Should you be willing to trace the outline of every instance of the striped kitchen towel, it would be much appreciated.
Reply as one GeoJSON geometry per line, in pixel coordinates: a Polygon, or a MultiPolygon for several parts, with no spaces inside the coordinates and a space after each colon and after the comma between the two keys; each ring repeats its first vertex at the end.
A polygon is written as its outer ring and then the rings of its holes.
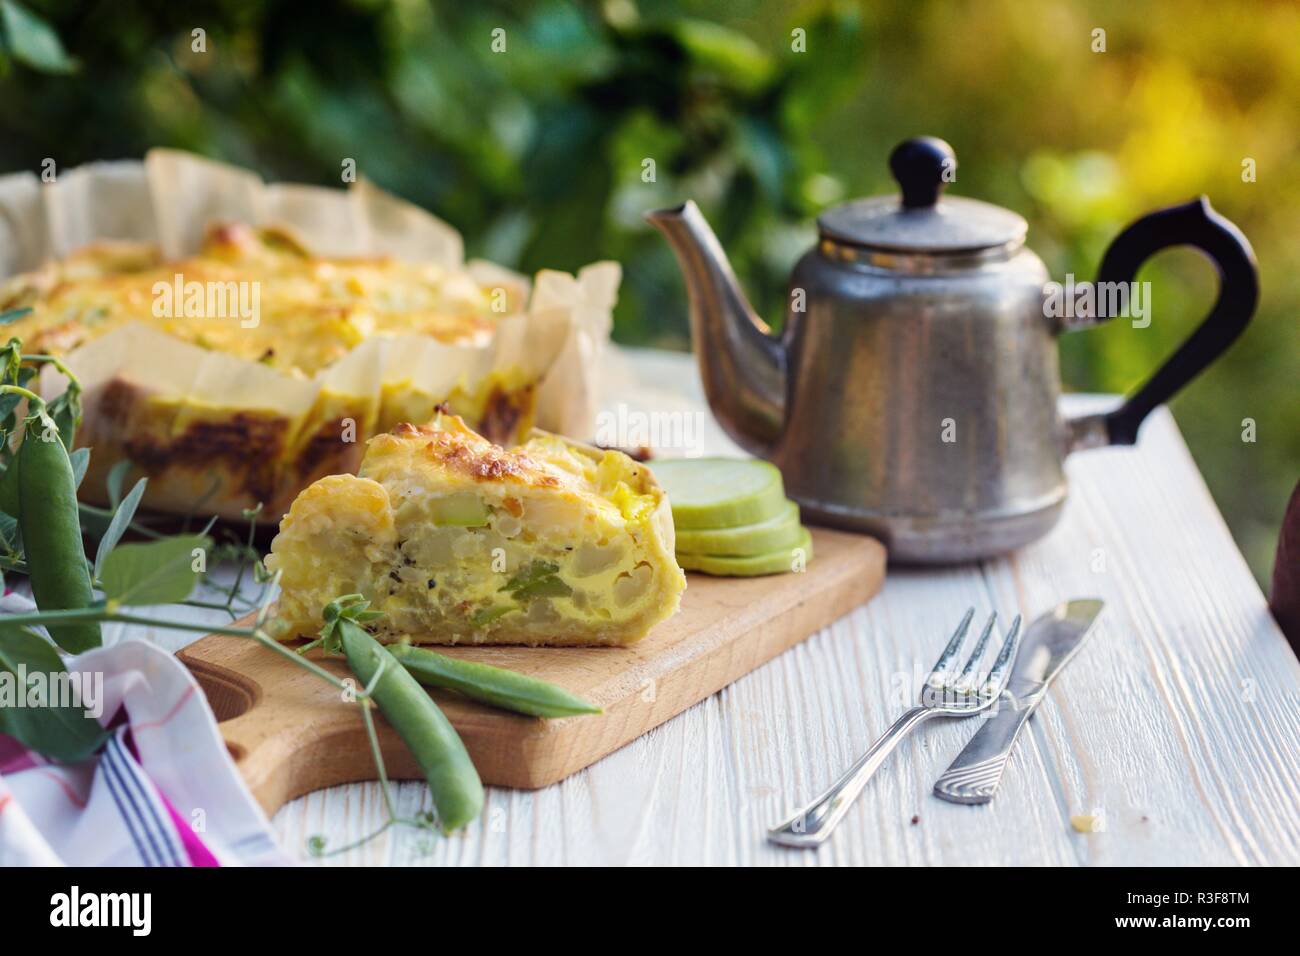
{"type": "Polygon", "coordinates": [[[183,866],[282,865],[292,862],[275,844],[266,817],[240,779],[205,697],[188,670],[168,653],[145,641],[129,640],[68,659],[68,669],[102,680],[102,724],[113,731],[96,756],[77,765],[54,765],[22,747],[14,738],[0,735],[0,866],[31,865],[183,866]]]}

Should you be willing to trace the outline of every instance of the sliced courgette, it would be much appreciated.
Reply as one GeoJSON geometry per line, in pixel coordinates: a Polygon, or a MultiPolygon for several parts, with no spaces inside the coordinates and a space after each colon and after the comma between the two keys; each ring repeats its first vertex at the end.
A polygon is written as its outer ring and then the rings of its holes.
{"type": "Polygon", "coordinates": [[[813,553],[811,536],[807,529],[801,527],[799,538],[793,547],[780,549],[763,555],[747,557],[700,555],[677,553],[678,565],[687,570],[696,571],[718,576],[756,576],[791,572],[799,566],[804,566],[812,560],[813,553]]]}
{"type": "Polygon", "coordinates": [[[794,502],[786,501],[777,516],[762,522],[729,528],[711,529],[686,529],[678,531],[676,537],[676,551],[680,554],[750,557],[795,547],[800,537],[799,509],[794,502]]]}
{"type": "Polygon", "coordinates": [[[651,467],[655,476],[668,495],[676,529],[683,530],[728,528],[764,522],[780,514],[786,503],[781,475],[778,469],[770,463],[755,459],[700,458],[696,459],[667,459],[654,462],[651,467]]]}

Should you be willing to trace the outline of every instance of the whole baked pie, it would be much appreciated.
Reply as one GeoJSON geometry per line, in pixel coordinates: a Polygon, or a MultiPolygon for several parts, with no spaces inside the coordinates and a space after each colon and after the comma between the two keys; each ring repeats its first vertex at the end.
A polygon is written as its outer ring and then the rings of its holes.
{"type": "MultiPolygon", "coordinates": [[[[28,229],[9,237],[23,270],[0,283],[0,310],[31,309],[4,331],[22,339],[24,350],[61,356],[84,383],[85,419],[77,441],[94,449],[82,496],[103,497],[108,469],[124,458],[150,480],[145,504],[159,509],[235,516],[260,503],[263,520],[276,521],[299,491],[322,475],[357,471],[366,439],[403,422],[427,422],[441,405],[495,441],[513,444],[536,424],[574,433],[589,426],[595,372],[619,281],[616,263],[596,263],[575,275],[543,270],[534,281],[489,263],[462,261],[459,235],[424,212],[361,182],[348,191],[288,185],[265,186],[248,172],[171,151],[154,151],[143,163],[101,164],[63,174],[57,184],[30,190],[22,176],[0,177],[0,230],[28,229]]],[[[47,367],[41,390],[62,391],[58,372],[47,367]]]]}

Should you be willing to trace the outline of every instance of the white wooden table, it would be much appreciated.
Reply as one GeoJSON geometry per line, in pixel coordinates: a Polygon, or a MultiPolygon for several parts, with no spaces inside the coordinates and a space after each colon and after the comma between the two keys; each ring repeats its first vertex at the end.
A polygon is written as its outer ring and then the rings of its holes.
{"type": "MultiPolygon", "coordinates": [[[[329,864],[928,864],[1115,865],[1300,864],[1300,663],[1288,648],[1166,410],[1151,417],[1136,448],[1094,451],[1070,459],[1071,496],[1062,521],[1048,537],[1008,558],[947,570],[891,570],[881,595],[808,641],[583,772],[542,791],[490,789],[483,823],[446,840],[398,828],[329,864]],[[870,784],[831,843],[815,852],[778,849],[763,842],[764,829],[826,785],[892,721],[966,606],[1033,618],[1064,598],[1102,597],[1107,607],[1087,645],[1056,683],[1015,750],[998,798],[988,807],[953,806],[930,796],[934,780],[977,727],[976,720],[929,723],[899,748],[870,784]],[[1094,832],[1079,833],[1070,824],[1072,815],[1092,815],[1094,832]]],[[[385,817],[377,783],[319,791],[286,805],[273,820],[283,846],[302,855],[307,838],[322,833],[337,847],[376,829],[385,817]]],[[[640,409],[704,411],[690,357],[658,352],[631,352],[606,401],[640,409]]],[[[431,807],[423,783],[401,783],[396,796],[405,814],[431,807]]],[[[709,452],[735,451],[709,418],[702,439],[709,452]]]]}

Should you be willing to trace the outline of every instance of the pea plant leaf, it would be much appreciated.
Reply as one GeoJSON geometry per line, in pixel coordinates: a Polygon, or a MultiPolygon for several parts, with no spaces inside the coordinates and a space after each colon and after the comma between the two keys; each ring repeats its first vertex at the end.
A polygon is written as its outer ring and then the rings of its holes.
{"type": "Polygon", "coordinates": [[[80,706],[69,701],[56,701],[71,684],[62,661],[51,643],[29,629],[0,622],[0,733],[7,734],[48,759],[72,764],[91,755],[105,740],[107,733],[84,709],[93,702],[83,700],[80,706]]]}
{"type": "Polygon", "coordinates": [[[106,600],[125,605],[142,605],[176,603],[185,600],[193,589],[206,562],[206,555],[212,544],[210,537],[200,535],[181,535],[144,543],[131,543],[118,546],[106,554],[99,576],[106,600]],[[200,554],[204,563],[196,571],[195,562],[200,554]]]}
{"type": "Polygon", "coordinates": [[[0,0],[0,21],[7,50],[15,60],[41,72],[62,74],[73,73],[77,68],[77,62],[67,55],[55,31],[43,20],[12,0],[0,0]]]}
{"type": "Polygon", "coordinates": [[[117,507],[122,497],[122,485],[128,472],[132,466],[129,460],[124,459],[117,462],[111,467],[106,479],[106,485],[110,503],[113,508],[117,507]]]}
{"type": "Polygon", "coordinates": [[[108,527],[99,542],[94,567],[94,573],[97,578],[101,577],[106,560],[118,544],[132,521],[146,487],[147,478],[140,478],[116,509],[108,527]]]}
{"type": "Polygon", "coordinates": [[[74,476],[75,488],[79,488],[85,477],[88,468],[90,457],[90,450],[87,446],[75,450],[70,453],[70,460],[74,476]]]}

